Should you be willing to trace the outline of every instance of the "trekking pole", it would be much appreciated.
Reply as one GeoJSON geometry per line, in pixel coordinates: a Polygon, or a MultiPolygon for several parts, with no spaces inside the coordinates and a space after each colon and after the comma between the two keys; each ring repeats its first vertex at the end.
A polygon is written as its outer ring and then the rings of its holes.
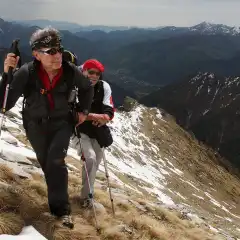
{"type": "Polygon", "coordinates": [[[83,150],[81,140],[81,136],[79,132],[78,132],[76,128],[75,127],[75,132],[79,140],[79,143],[81,151],[81,159],[83,162],[86,175],[89,189],[89,197],[91,201],[93,208],[94,217],[95,221],[95,225],[98,232],[100,229],[98,224],[96,211],[94,203],[93,195],[90,183],[90,181],[87,169],[86,161],[85,157],[83,153],[83,150]]]}
{"type": "MultiPolygon", "coordinates": [[[[7,83],[4,95],[3,105],[2,109],[2,113],[0,125],[0,136],[1,138],[2,129],[4,121],[6,111],[6,107],[8,96],[10,85],[13,79],[13,68],[11,67],[9,67],[7,79],[7,83]]],[[[10,49],[10,53],[18,54],[16,53],[19,52],[18,48],[18,44],[20,40],[18,39],[16,40],[14,40],[12,44],[10,49]]]]}
{"type": "Polygon", "coordinates": [[[112,207],[112,211],[114,218],[115,216],[115,210],[112,196],[110,183],[108,171],[107,162],[104,148],[102,151],[103,153],[103,158],[105,170],[105,174],[106,174],[107,181],[109,192],[110,199],[112,207]]]}

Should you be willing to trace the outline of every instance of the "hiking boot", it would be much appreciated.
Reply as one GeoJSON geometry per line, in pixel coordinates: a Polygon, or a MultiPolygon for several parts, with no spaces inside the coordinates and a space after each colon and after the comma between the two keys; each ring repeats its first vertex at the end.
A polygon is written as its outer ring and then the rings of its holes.
{"type": "Polygon", "coordinates": [[[60,217],[60,220],[63,226],[65,226],[71,229],[75,228],[74,227],[74,225],[71,215],[64,215],[60,217]]]}

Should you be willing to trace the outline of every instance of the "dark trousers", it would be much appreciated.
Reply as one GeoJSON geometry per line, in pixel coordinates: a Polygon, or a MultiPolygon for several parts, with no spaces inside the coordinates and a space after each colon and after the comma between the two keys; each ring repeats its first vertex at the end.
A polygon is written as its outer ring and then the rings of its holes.
{"type": "Polygon", "coordinates": [[[63,215],[68,215],[71,211],[69,202],[68,189],[68,173],[64,158],[66,156],[69,143],[72,132],[72,126],[69,122],[62,120],[52,121],[54,120],[49,120],[45,122],[34,122],[32,121],[27,124],[26,134],[36,154],[38,160],[45,175],[47,185],[48,193],[48,201],[50,212],[54,215],[59,217],[63,215]]]}

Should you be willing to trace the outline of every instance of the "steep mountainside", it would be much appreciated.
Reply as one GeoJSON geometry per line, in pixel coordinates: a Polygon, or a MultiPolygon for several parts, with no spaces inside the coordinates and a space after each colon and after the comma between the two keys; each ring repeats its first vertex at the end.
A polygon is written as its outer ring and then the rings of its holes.
{"type": "Polygon", "coordinates": [[[120,48],[112,52],[106,57],[105,61],[108,67],[112,69],[128,72],[128,75],[137,80],[146,82],[150,84],[160,85],[164,85],[182,80],[191,74],[195,74],[199,71],[212,71],[212,69],[217,73],[225,74],[231,72],[232,75],[236,75],[240,73],[239,69],[235,69],[231,67],[232,59],[239,55],[240,47],[240,37],[215,35],[195,35],[191,36],[185,35],[180,36],[163,40],[149,40],[144,42],[131,44],[120,48]],[[222,66],[221,61],[225,63],[224,69],[222,66]]]}
{"type": "Polygon", "coordinates": [[[110,200],[108,198],[103,165],[101,164],[96,183],[96,201],[100,203],[102,207],[98,211],[98,218],[101,228],[100,233],[96,233],[92,214],[79,209],[74,201],[75,197],[79,194],[81,170],[81,164],[75,150],[70,147],[67,160],[70,179],[69,188],[70,195],[73,206],[73,213],[76,223],[76,228],[72,231],[60,229],[54,219],[47,215],[46,188],[39,166],[22,130],[20,110],[22,98],[8,115],[1,141],[0,175],[1,195],[0,207],[4,210],[0,218],[0,232],[7,234],[18,234],[24,225],[23,220],[32,225],[42,234],[50,239],[72,239],[77,240],[89,238],[99,240],[124,239],[152,239],[167,240],[172,239],[187,240],[232,240],[240,238],[240,182],[239,178],[228,172],[221,165],[222,160],[215,152],[201,144],[177,125],[171,117],[155,108],[147,108],[134,102],[128,112],[122,111],[117,111],[114,119],[109,125],[113,135],[114,143],[106,152],[113,192],[114,203],[117,211],[116,218],[112,218],[110,200]],[[13,170],[7,169],[5,164],[13,170]],[[16,175],[21,176],[20,180],[16,175]],[[16,222],[11,222],[12,218],[16,222]]]}
{"type": "Polygon", "coordinates": [[[193,77],[188,80],[162,88],[162,89],[142,99],[141,102],[149,106],[159,106],[176,117],[178,123],[189,130],[193,132],[198,139],[203,141],[217,150],[224,156],[230,159],[236,166],[240,167],[239,161],[240,127],[239,121],[240,117],[240,100],[239,96],[240,86],[240,81],[239,77],[220,77],[212,73],[199,73],[197,76],[193,77]]]}
{"type": "Polygon", "coordinates": [[[4,21],[4,20],[0,18],[0,48],[3,47],[9,47],[13,39],[20,38],[23,44],[22,46],[28,45],[29,39],[29,37],[33,31],[37,29],[38,27],[35,26],[31,27],[26,27],[19,24],[15,24],[10,22],[4,21]]]}

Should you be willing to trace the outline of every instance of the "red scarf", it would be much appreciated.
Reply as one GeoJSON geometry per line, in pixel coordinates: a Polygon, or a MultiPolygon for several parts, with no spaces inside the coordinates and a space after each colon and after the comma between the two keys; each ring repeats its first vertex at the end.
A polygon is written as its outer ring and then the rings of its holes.
{"type": "MultiPolygon", "coordinates": [[[[49,77],[47,73],[41,63],[38,73],[40,78],[43,84],[45,90],[49,91],[55,87],[57,82],[58,82],[61,77],[63,73],[63,71],[62,66],[59,70],[56,76],[53,79],[51,84],[49,77]]],[[[49,101],[50,109],[53,109],[54,107],[54,102],[52,97],[51,92],[46,94],[48,95],[47,96],[49,101]]]]}

